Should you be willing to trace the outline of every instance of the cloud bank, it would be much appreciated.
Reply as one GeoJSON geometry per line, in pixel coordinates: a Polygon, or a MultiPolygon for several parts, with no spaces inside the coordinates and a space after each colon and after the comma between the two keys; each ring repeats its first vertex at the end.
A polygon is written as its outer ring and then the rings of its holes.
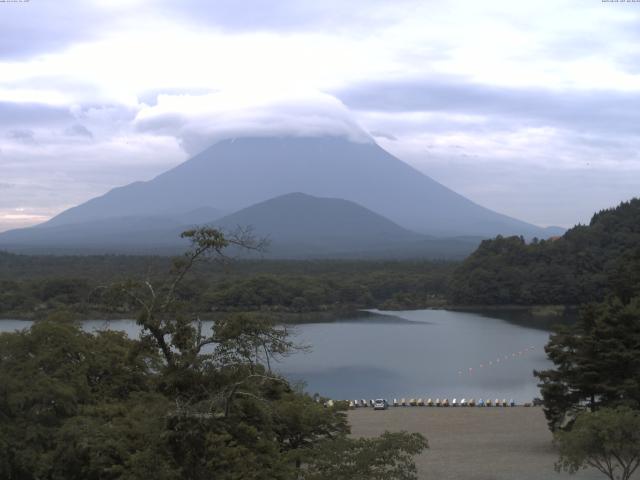
{"type": "Polygon", "coordinates": [[[142,107],[135,118],[134,125],[139,131],[178,137],[187,153],[195,154],[221,139],[245,136],[344,136],[355,142],[368,142],[372,139],[358,124],[351,112],[335,97],[318,92],[279,93],[235,91],[223,91],[204,95],[158,95],[156,105],[142,107]]]}

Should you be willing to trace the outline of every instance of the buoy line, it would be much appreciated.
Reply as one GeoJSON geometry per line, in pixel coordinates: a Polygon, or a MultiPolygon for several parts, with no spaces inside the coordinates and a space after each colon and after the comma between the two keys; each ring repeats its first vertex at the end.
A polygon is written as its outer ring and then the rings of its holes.
{"type": "Polygon", "coordinates": [[[505,354],[499,354],[489,360],[481,362],[473,366],[469,366],[462,369],[458,369],[458,376],[466,375],[470,376],[474,374],[474,372],[499,366],[515,359],[518,359],[534,351],[536,346],[529,346],[520,350],[505,354]]]}
{"type": "MultiPolygon", "coordinates": [[[[426,407],[449,408],[468,408],[473,407],[477,408],[488,407],[530,407],[535,406],[534,402],[517,403],[512,399],[501,399],[497,398],[493,399],[480,399],[476,400],[473,398],[468,399],[464,398],[459,399],[437,398],[434,401],[431,397],[426,400],[422,398],[414,399],[416,398],[394,398],[392,403],[385,401],[385,406],[381,409],[386,409],[389,407],[426,407]]],[[[339,401],[329,400],[323,404],[327,407],[333,407],[338,403],[347,404],[349,409],[372,408],[376,408],[376,400],[357,399],[355,400],[343,400],[339,401]]]]}

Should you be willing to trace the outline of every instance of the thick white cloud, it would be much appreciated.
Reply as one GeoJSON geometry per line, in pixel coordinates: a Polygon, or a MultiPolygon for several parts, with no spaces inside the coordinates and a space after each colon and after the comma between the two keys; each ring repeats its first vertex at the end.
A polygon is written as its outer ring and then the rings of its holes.
{"type": "Polygon", "coordinates": [[[254,92],[240,90],[232,91],[228,90],[204,95],[159,95],[154,106],[143,105],[136,117],[135,124],[140,131],[178,136],[188,154],[195,154],[220,139],[242,136],[315,136],[330,135],[345,136],[355,142],[368,142],[372,139],[357,123],[352,115],[341,102],[332,96],[318,92],[299,92],[275,93],[262,91],[254,92]]]}

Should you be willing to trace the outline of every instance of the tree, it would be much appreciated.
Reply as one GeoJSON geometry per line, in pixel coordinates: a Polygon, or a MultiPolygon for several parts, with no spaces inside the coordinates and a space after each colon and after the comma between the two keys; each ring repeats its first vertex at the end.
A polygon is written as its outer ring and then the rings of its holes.
{"type": "Polygon", "coordinates": [[[325,407],[291,385],[271,369],[271,361],[297,347],[287,338],[287,329],[253,315],[230,315],[217,319],[208,333],[179,291],[195,264],[209,254],[224,260],[223,250],[230,245],[256,247],[248,237],[227,237],[217,230],[205,228],[185,232],[184,236],[193,240],[192,247],[174,266],[165,282],[146,280],[119,284],[108,291],[133,300],[140,308],[138,320],[144,331],[136,341],[116,332],[87,333],[62,315],[34,325],[29,331],[0,334],[0,477],[10,480],[146,479],[173,480],[184,478],[191,480],[296,480],[307,475],[313,480],[324,478],[333,459],[358,478],[410,479],[415,469],[412,457],[427,445],[422,435],[389,434],[378,439],[350,440],[343,405],[325,407]]]}
{"type": "Polygon", "coordinates": [[[274,431],[283,450],[299,470],[308,457],[314,455],[312,451],[321,440],[327,440],[341,438],[350,432],[345,413],[347,406],[338,404],[327,408],[319,398],[317,402],[307,395],[294,392],[284,394],[281,400],[274,405],[274,431]]]}
{"type": "Polygon", "coordinates": [[[229,236],[214,228],[202,227],[183,232],[180,237],[191,240],[191,246],[184,255],[174,260],[169,277],[159,285],[154,285],[150,279],[136,282],[132,281],[114,285],[111,289],[131,299],[140,310],[137,321],[143,328],[142,340],[153,344],[159,348],[166,363],[167,368],[171,370],[179,370],[191,367],[205,345],[215,343],[214,337],[203,334],[200,319],[185,310],[185,302],[180,299],[178,292],[186,277],[196,263],[208,256],[212,256],[218,260],[227,260],[223,250],[233,245],[242,249],[261,250],[264,246],[264,241],[256,239],[248,229],[240,229],[229,236]]]}
{"type": "Polygon", "coordinates": [[[534,373],[539,378],[546,416],[552,432],[569,424],[577,414],[586,409],[593,411],[602,406],[626,405],[632,408],[640,408],[640,299],[636,298],[625,304],[614,297],[605,302],[585,308],[578,323],[571,327],[562,327],[556,331],[545,348],[548,357],[555,364],[555,368],[534,373]]]}
{"type": "Polygon", "coordinates": [[[606,299],[607,295],[614,294],[626,302],[631,298],[640,294],[640,248],[640,198],[635,198],[612,209],[596,213],[588,225],[578,225],[570,229],[561,237],[527,244],[521,237],[498,237],[492,240],[485,240],[452,274],[449,297],[454,304],[522,304],[529,305],[554,304],[577,305],[595,301],[600,302],[606,299]]]}
{"type": "Polygon", "coordinates": [[[583,468],[594,467],[612,480],[629,480],[640,465],[640,412],[624,407],[618,407],[617,409],[603,408],[595,412],[585,412],[578,415],[571,430],[556,432],[555,441],[560,451],[560,459],[556,465],[558,471],[563,470],[574,473],[583,468]]]}
{"type": "MultiPolygon", "coordinates": [[[[127,441],[131,436],[114,434],[115,430],[106,426],[113,418],[129,415],[134,404],[147,406],[146,412],[153,411],[151,399],[159,397],[153,394],[153,371],[157,361],[153,354],[136,348],[135,342],[116,332],[102,332],[92,335],[84,332],[70,321],[64,321],[59,315],[52,321],[37,322],[27,331],[0,334],[0,436],[6,444],[6,448],[0,448],[0,478],[17,479],[56,478],[55,471],[66,469],[58,478],[95,478],[90,474],[92,462],[83,462],[82,469],[75,469],[79,462],[70,453],[76,445],[86,445],[83,451],[89,455],[95,442],[88,439],[100,437],[100,432],[111,432],[112,443],[120,445],[123,457],[106,456],[115,466],[126,461],[135,450],[127,441]],[[111,404],[120,406],[106,415],[103,407],[111,404]],[[106,425],[104,430],[92,428],[97,425],[106,425]]],[[[101,437],[100,455],[106,453],[108,442],[101,437]]]]}
{"type": "Polygon", "coordinates": [[[302,476],[303,480],[417,480],[417,470],[412,458],[429,447],[425,438],[417,433],[398,432],[394,433],[385,432],[381,437],[354,439],[343,437],[325,441],[317,446],[302,476]]]}

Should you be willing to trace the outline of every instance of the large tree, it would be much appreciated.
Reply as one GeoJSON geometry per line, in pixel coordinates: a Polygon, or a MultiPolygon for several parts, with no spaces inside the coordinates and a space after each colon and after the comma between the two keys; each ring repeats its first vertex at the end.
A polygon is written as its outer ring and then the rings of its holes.
{"type": "Polygon", "coordinates": [[[629,480],[640,465],[640,412],[632,410],[626,407],[618,407],[617,409],[603,408],[595,412],[582,412],[577,418],[571,430],[557,432],[554,437],[560,452],[560,459],[556,466],[557,470],[563,470],[574,473],[583,468],[591,467],[597,469],[611,480],[629,480]]]}
{"type": "Polygon", "coordinates": [[[105,291],[126,297],[138,305],[142,338],[134,340],[116,332],[86,333],[77,325],[59,318],[35,324],[29,331],[0,334],[0,477],[11,480],[60,479],[146,479],[291,480],[307,476],[314,479],[333,478],[326,459],[331,459],[368,479],[368,472],[386,472],[384,479],[415,479],[413,456],[427,447],[421,435],[393,434],[393,449],[380,448],[391,436],[372,441],[349,439],[344,405],[338,403],[327,407],[294,388],[270,368],[274,357],[287,354],[295,347],[287,337],[286,329],[252,316],[232,315],[215,321],[207,331],[179,292],[182,284],[196,262],[210,254],[219,259],[228,245],[256,247],[249,237],[228,237],[216,230],[204,228],[186,232],[184,236],[193,240],[192,248],[176,262],[167,280],[159,283],[147,279],[117,285],[105,291]]]}
{"type": "Polygon", "coordinates": [[[602,406],[625,405],[634,408],[640,408],[640,298],[630,299],[628,303],[613,297],[601,304],[589,306],[584,309],[577,325],[558,329],[545,348],[549,358],[556,366],[551,369],[537,372],[544,401],[545,413],[551,429],[555,430],[569,424],[578,413],[587,409],[593,411],[602,406]]]}
{"type": "Polygon", "coordinates": [[[393,433],[386,432],[379,437],[354,439],[341,437],[331,441],[318,444],[303,471],[301,476],[305,480],[415,480],[417,476],[417,469],[411,458],[428,447],[427,441],[422,435],[415,433],[409,435],[405,432],[393,433]]]}

